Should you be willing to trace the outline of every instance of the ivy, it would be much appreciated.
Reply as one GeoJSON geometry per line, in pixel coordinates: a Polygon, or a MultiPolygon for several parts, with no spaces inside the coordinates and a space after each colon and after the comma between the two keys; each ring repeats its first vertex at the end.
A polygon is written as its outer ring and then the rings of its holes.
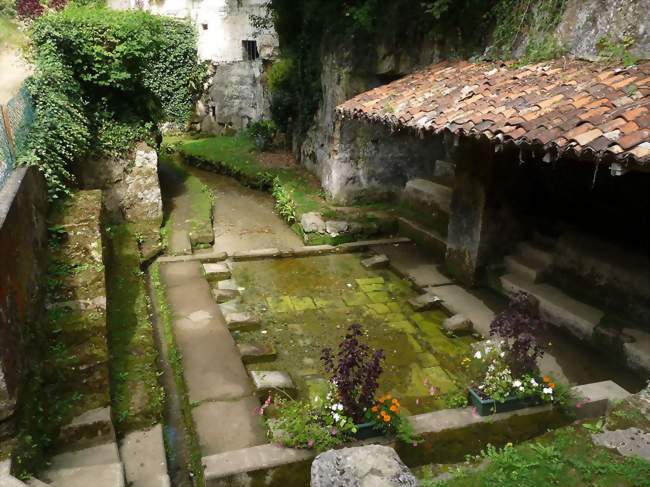
{"type": "Polygon", "coordinates": [[[47,178],[50,198],[55,199],[68,192],[74,178],[70,172],[71,164],[90,156],[119,156],[129,151],[136,141],[153,139],[153,133],[159,124],[168,121],[184,124],[189,119],[202,86],[206,70],[197,58],[195,30],[191,22],[156,16],[140,11],[118,11],[93,7],[70,6],[61,12],[49,12],[35,21],[31,30],[36,68],[28,87],[36,103],[36,119],[19,162],[38,166],[47,178]]]}

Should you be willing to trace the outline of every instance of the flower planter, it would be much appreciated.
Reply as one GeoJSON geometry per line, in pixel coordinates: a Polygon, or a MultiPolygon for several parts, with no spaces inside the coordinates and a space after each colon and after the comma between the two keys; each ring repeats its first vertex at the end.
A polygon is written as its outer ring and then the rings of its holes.
{"type": "Polygon", "coordinates": [[[477,413],[481,416],[487,416],[495,413],[506,412],[539,405],[543,401],[538,397],[519,398],[515,396],[507,397],[504,402],[499,402],[492,399],[484,399],[473,389],[469,387],[469,399],[472,405],[475,406],[477,413]]]}
{"type": "Polygon", "coordinates": [[[358,431],[355,434],[355,438],[359,440],[363,440],[382,435],[381,432],[375,429],[373,423],[369,422],[367,423],[363,423],[355,425],[358,431]]]}

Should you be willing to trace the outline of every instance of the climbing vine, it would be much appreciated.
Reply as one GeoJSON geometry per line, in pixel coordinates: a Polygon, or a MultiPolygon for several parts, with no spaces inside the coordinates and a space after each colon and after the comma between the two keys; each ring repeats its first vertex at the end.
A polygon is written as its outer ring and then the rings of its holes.
{"type": "Polygon", "coordinates": [[[20,161],[40,168],[48,181],[50,197],[54,199],[66,194],[73,179],[70,169],[72,163],[90,156],[117,156],[129,150],[137,140],[153,140],[153,131],[162,121],[185,123],[191,115],[205,75],[205,67],[198,61],[196,49],[196,32],[189,22],[157,16],[138,11],[117,11],[101,8],[71,6],[58,13],[50,12],[35,21],[31,30],[36,69],[28,85],[36,105],[36,119],[20,161]]]}

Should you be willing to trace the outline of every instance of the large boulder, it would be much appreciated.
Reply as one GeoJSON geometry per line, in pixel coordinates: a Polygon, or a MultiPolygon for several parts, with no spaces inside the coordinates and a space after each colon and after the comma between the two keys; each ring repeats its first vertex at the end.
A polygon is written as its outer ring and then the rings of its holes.
{"type": "Polygon", "coordinates": [[[317,456],[311,466],[311,487],[392,487],[419,486],[418,481],[392,448],[379,445],[366,446],[327,451],[317,456]]]}

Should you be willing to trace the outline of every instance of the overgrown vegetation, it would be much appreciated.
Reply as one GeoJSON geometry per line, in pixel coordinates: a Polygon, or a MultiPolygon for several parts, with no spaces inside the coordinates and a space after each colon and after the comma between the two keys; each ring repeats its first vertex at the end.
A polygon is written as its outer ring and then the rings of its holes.
{"type": "Polygon", "coordinates": [[[650,477],[650,463],[637,457],[623,457],[615,451],[593,445],[588,430],[578,424],[563,428],[547,434],[540,438],[517,446],[510,444],[501,449],[490,446],[477,458],[476,462],[486,461],[486,465],[484,469],[462,468],[455,472],[452,480],[435,483],[431,480],[431,474],[424,473],[422,483],[423,487],[474,487],[478,486],[523,487],[536,487],[544,485],[568,485],[584,487],[597,485],[603,487],[644,487],[650,477]]]}
{"type": "Polygon", "coordinates": [[[116,428],[121,434],[138,429],[145,428],[161,421],[164,392],[158,380],[158,371],[156,362],[157,352],[152,333],[152,327],[149,315],[149,305],[145,287],[144,274],[140,268],[140,256],[137,239],[137,229],[128,224],[112,226],[107,231],[110,251],[109,264],[107,268],[107,315],[108,341],[110,353],[110,383],[112,410],[116,428]]]}
{"type": "Polygon", "coordinates": [[[31,32],[34,46],[35,74],[27,85],[36,103],[36,120],[27,140],[26,149],[19,159],[21,163],[38,166],[47,178],[51,199],[69,193],[69,186],[73,180],[70,170],[71,163],[89,157],[104,155],[114,156],[128,152],[136,141],[153,137],[151,131],[164,120],[183,124],[189,119],[206,70],[197,60],[195,28],[190,22],[152,15],[138,11],[117,11],[99,8],[71,6],[58,13],[47,13],[34,22],[31,32]]]}

